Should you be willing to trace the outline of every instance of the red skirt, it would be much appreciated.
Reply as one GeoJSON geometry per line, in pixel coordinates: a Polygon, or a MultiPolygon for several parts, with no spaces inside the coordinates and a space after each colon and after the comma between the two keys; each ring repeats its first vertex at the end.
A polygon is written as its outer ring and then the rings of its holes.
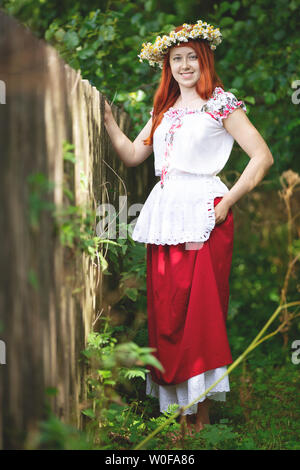
{"type": "MultiPolygon", "coordinates": [[[[231,266],[234,232],[233,215],[231,207],[225,221],[214,226],[209,238],[200,249],[186,249],[186,244],[168,245],[147,244],[147,299],[149,347],[155,348],[153,354],[160,362],[164,369],[164,373],[152,366],[148,366],[153,381],[160,385],[173,385],[181,383],[192,377],[212,369],[218,368],[233,363],[226,330],[226,325],[229,297],[229,278],[231,266]]],[[[222,198],[217,196],[214,200],[215,207],[222,198]]]]}

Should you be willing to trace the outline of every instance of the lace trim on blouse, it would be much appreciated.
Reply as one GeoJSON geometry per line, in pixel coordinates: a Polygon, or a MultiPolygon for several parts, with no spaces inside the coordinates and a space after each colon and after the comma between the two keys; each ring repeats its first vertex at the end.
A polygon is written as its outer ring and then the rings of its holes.
{"type": "Polygon", "coordinates": [[[220,87],[216,87],[213,96],[201,109],[209,114],[221,124],[223,119],[224,119],[237,108],[242,108],[246,113],[247,109],[245,103],[241,100],[237,100],[234,94],[230,92],[226,92],[220,87]]]}
{"type": "MultiPolygon", "coordinates": [[[[186,114],[201,113],[205,112],[207,113],[221,124],[223,119],[225,118],[236,109],[240,108],[247,112],[247,108],[243,100],[238,100],[233,93],[229,92],[225,92],[221,87],[216,87],[211,97],[201,108],[196,109],[182,108],[178,108],[170,107],[163,115],[170,119],[177,118],[184,116],[186,114]]],[[[153,107],[149,114],[153,117],[153,107]]]]}

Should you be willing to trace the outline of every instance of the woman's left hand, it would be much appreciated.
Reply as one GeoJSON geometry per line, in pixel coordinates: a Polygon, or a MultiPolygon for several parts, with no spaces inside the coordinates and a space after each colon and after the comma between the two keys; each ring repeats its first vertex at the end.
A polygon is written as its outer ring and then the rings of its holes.
{"type": "Polygon", "coordinates": [[[215,207],[215,223],[216,225],[220,224],[225,221],[226,218],[229,210],[230,209],[230,205],[224,200],[222,199],[215,207]]]}

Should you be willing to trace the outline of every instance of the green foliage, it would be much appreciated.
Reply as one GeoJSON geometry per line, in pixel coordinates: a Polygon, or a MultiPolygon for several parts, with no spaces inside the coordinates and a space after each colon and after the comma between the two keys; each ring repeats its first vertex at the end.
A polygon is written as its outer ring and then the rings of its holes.
{"type": "Polygon", "coordinates": [[[223,447],[222,444],[226,444],[225,448],[230,449],[230,442],[234,441],[238,437],[238,433],[232,432],[232,428],[224,424],[220,424],[216,426],[208,425],[204,427],[202,434],[201,432],[201,437],[205,439],[208,448],[216,449],[220,449],[223,447]]]}
{"type": "Polygon", "coordinates": [[[152,354],[153,348],[139,346],[133,342],[124,342],[117,345],[117,339],[112,336],[115,330],[118,330],[118,327],[114,328],[109,326],[109,319],[103,317],[107,322],[102,333],[93,332],[89,334],[88,341],[88,348],[82,352],[87,358],[96,360],[98,369],[97,371],[100,378],[100,383],[104,385],[115,385],[118,381],[122,382],[123,379],[141,377],[144,381],[147,370],[142,366],[150,365],[162,370],[162,366],[152,354]]]}
{"type": "MultiPolygon", "coordinates": [[[[58,235],[61,244],[72,252],[85,252],[93,261],[98,260],[100,268],[104,272],[107,270],[108,264],[100,249],[104,245],[111,245],[122,247],[122,245],[112,240],[106,239],[102,239],[95,235],[96,219],[96,211],[90,208],[90,203],[77,205],[72,202],[75,201],[73,185],[74,166],[76,159],[73,152],[74,146],[67,142],[63,142],[63,157],[65,165],[69,165],[65,172],[65,180],[63,186],[64,200],[61,205],[55,205],[53,194],[55,183],[49,180],[46,175],[40,172],[30,174],[27,179],[28,197],[27,214],[28,212],[28,224],[33,233],[39,233],[42,214],[45,214],[52,219],[53,225],[53,233],[58,235]]],[[[37,288],[37,280],[35,272],[32,269],[28,274],[28,278],[33,287],[37,288]]],[[[83,189],[86,189],[86,177],[81,170],[81,177],[80,181],[83,189]]]]}
{"type": "Polygon", "coordinates": [[[58,417],[51,413],[50,413],[47,419],[39,423],[39,428],[37,432],[26,441],[25,448],[27,450],[93,450],[92,444],[88,439],[87,435],[84,432],[80,431],[74,427],[62,422],[58,417]]]}
{"type": "Polygon", "coordinates": [[[255,101],[255,106],[250,106],[250,118],[266,140],[270,147],[275,159],[275,164],[272,173],[276,170],[280,172],[291,166],[299,172],[299,163],[294,160],[295,149],[299,147],[299,137],[292,123],[298,121],[298,106],[292,102],[293,89],[292,84],[298,77],[299,65],[299,37],[297,33],[297,21],[295,13],[295,3],[280,1],[275,4],[269,0],[260,0],[254,4],[248,0],[241,2],[234,2],[231,7],[229,2],[221,2],[220,6],[215,5],[214,19],[220,23],[222,32],[224,36],[224,45],[222,57],[217,61],[222,77],[225,71],[225,82],[230,86],[238,88],[243,96],[250,95],[255,101]],[[222,25],[224,21],[224,10],[230,10],[234,22],[222,25]]]}
{"type": "Polygon", "coordinates": [[[28,191],[28,217],[30,226],[33,231],[37,231],[39,227],[40,222],[40,218],[43,211],[48,211],[52,212],[55,207],[54,203],[50,201],[48,196],[52,194],[55,184],[47,179],[47,177],[42,172],[38,172],[29,175],[27,179],[28,191]]]}
{"type": "MultiPolygon", "coordinates": [[[[236,232],[230,279],[230,296],[228,314],[228,333],[233,355],[238,356],[248,346],[250,338],[253,338],[265,322],[267,317],[276,307],[279,303],[283,284],[288,267],[287,225],[285,219],[286,215],[283,210],[281,217],[273,216],[275,205],[279,205],[274,196],[270,198],[262,192],[257,194],[255,200],[250,197],[241,202],[240,213],[244,212],[246,216],[240,217],[238,236],[236,232]],[[252,231],[249,230],[249,223],[252,227],[252,231]]],[[[278,335],[272,339],[271,343],[262,344],[258,350],[252,353],[258,358],[258,362],[268,360],[281,364],[285,363],[285,351],[282,345],[282,337],[278,335]]],[[[290,301],[297,300],[299,296],[299,287],[296,274],[289,279],[288,296],[290,301]]],[[[299,333],[299,322],[293,321],[289,329],[289,336],[296,338],[299,333]]],[[[299,251],[299,241],[296,237],[292,242],[292,253],[295,257],[299,251]]],[[[279,318],[275,321],[274,329],[281,323],[279,318]]],[[[296,230],[292,232],[296,235],[296,230]]]]}
{"type": "MultiPolygon", "coordinates": [[[[243,370],[237,369],[231,374],[231,398],[224,403],[220,402],[212,405],[211,425],[206,425],[203,430],[189,437],[180,438],[181,427],[177,421],[167,424],[163,430],[148,443],[147,449],[168,450],[184,449],[197,450],[272,450],[299,449],[299,424],[297,418],[299,410],[298,373],[297,367],[290,363],[283,367],[275,367],[259,368],[253,365],[243,370]],[[248,395],[242,395],[246,391],[248,395]]],[[[133,400],[128,405],[112,402],[103,411],[101,426],[96,413],[91,409],[82,412],[90,419],[84,431],[78,432],[73,427],[63,424],[51,414],[40,426],[38,435],[28,444],[27,448],[60,449],[131,449],[159,426],[165,423],[169,417],[176,409],[176,405],[170,406],[168,412],[153,417],[153,398],[145,397],[143,401],[133,400]]]]}
{"type": "MultiPolygon", "coordinates": [[[[130,137],[134,138],[148,120],[155,90],[159,82],[161,71],[139,61],[138,56],[143,42],[151,41],[159,34],[167,33],[175,26],[184,22],[194,22],[200,18],[220,27],[224,40],[215,52],[217,70],[227,89],[235,92],[240,99],[244,99],[248,107],[249,117],[267,142],[275,159],[271,174],[275,175],[290,167],[299,172],[300,162],[293,157],[299,152],[299,116],[297,104],[292,102],[292,83],[298,79],[300,52],[296,10],[298,2],[281,0],[275,3],[270,0],[259,0],[254,4],[249,0],[229,2],[225,1],[203,4],[195,0],[171,2],[164,0],[158,4],[156,0],[125,2],[118,0],[107,2],[92,1],[87,4],[77,2],[52,0],[46,2],[39,0],[3,0],[2,8],[22,21],[37,35],[52,44],[72,67],[80,70],[81,74],[117,105],[122,106],[130,114],[133,124],[130,137]]],[[[241,172],[247,160],[240,152],[235,164],[241,172]]]]}

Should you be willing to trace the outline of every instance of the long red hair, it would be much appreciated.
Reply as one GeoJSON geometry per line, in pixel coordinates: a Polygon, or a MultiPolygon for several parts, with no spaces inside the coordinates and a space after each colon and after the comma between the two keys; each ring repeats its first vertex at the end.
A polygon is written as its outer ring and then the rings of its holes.
{"type": "MultiPolygon", "coordinates": [[[[154,132],[161,122],[163,115],[168,109],[174,105],[180,94],[180,89],[178,83],[173,77],[169,61],[170,51],[170,47],[164,58],[161,78],[159,86],[154,97],[153,107],[152,126],[150,136],[143,141],[145,145],[152,145],[154,132]]],[[[200,78],[196,84],[196,91],[203,100],[208,100],[211,96],[216,86],[225,87],[215,71],[214,60],[214,54],[207,40],[200,39],[180,43],[178,47],[191,47],[197,53],[199,65],[201,72],[200,78]]],[[[178,33],[184,26],[179,26],[174,30],[178,33]]]]}

